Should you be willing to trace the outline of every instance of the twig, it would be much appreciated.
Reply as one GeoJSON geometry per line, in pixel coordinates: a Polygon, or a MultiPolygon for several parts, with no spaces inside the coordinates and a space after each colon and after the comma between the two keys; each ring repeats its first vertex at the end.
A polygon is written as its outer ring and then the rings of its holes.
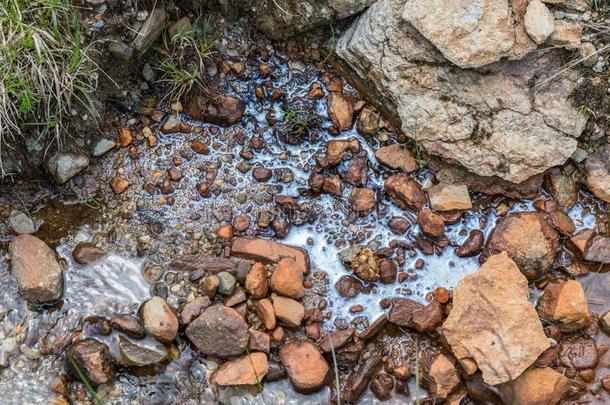
{"type": "Polygon", "coordinates": [[[329,339],[334,368],[336,385],[337,395],[337,405],[341,405],[341,399],[340,380],[338,368],[334,346],[333,341],[330,334],[326,337],[329,339]]]}

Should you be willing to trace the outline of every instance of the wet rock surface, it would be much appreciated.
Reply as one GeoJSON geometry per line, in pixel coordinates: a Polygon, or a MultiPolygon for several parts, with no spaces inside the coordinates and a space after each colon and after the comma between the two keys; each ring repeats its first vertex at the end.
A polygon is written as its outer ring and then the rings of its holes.
{"type": "Polygon", "coordinates": [[[322,356],[313,343],[306,341],[290,343],[282,347],[279,354],[281,362],[290,380],[294,387],[298,392],[307,393],[314,392],[322,388],[329,369],[328,363],[322,356]]]}
{"type": "Polygon", "coordinates": [[[247,346],[249,338],[247,324],[237,311],[222,305],[213,305],[205,311],[198,317],[190,323],[186,329],[186,335],[193,344],[202,352],[208,355],[218,357],[227,357],[239,355],[243,353],[247,346]]]}
{"type": "Polygon", "coordinates": [[[68,351],[66,355],[70,358],[69,363],[73,367],[78,368],[94,386],[109,383],[114,375],[114,371],[111,365],[109,352],[107,346],[92,339],[88,339],[75,343],[68,351]]]}

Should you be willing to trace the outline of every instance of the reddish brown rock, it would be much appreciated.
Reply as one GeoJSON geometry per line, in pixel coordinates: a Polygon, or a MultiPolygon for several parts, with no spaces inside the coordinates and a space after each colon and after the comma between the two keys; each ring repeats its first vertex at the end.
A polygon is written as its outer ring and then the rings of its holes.
{"type": "Polygon", "coordinates": [[[366,389],[374,375],[376,374],[382,364],[382,357],[378,354],[374,354],[366,358],[356,370],[352,372],[345,384],[342,397],[349,403],[357,403],[365,389],[366,389]]]}
{"type": "Polygon", "coordinates": [[[53,252],[43,241],[29,234],[20,234],[11,244],[9,250],[11,262],[11,270],[17,282],[20,294],[24,296],[28,301],[35,303],[43,303],[55,301],[62,297],[63,289],[63,274],[62,269],[53,252]]]}
{"type": "Polygon", "coordinates": [[[566,244],[579,258],[584,258],[588,246],[590,241],[595,235],[595,230],[586,228],[582,230],[575,234],[567,240],[566,244]]]}
{"type": "Polygon", "coordinates": [[[130,145],[133,141],[133,136],[131,130],[128,128],[123,127],[119,129],[119,143],[122,147],[126,147],[130,145]]]}
{"type": "Polygon", "coordinates": [[[355,211],[359,213],[366,214],[372,211],[375,206],[375,195],[374,191],[368,188],[353,188],[350,193],[349,201],[355,211]]]}
{"type": "Polygon", "coordinates": [[[280,260],[277,264],[272,274],[271,281],[271,289],[275,292],[284,296],[296,299],[302,298],[304,295],[303,278],[303,273],[296,265],[294,259],[286,257],[280,260]]]}
{"type": "Polygon", "coordinates": [[[198,317],[190,323],[186,329],[186,335],[199,351],[207,355],[222,358],[240,355],[246,350],[249,340],[248,326],[243,317],[234,309],[221,305],[213,305],[206,310],[198,317]]]}
{"type": "Polygon", "coordinates": [[[515,261],[519,268],[528,279],[534,280],[544,276],[553,263],[559,246],[559,237],[557,233],[545,220],[543,214],[536,212],[521,212],[499,219],[489,238],[486,249],[487,254],[492,255],[504,251],[515,261]]]}
{"type": "Polygon", "coordinates": [[[411,223],[407,218],[401,217],[393,217],[388,221],[388,225],[392,232],[397,235],[402,235],[410,228],[411,224],[411,223]]]}
{"type": "Polygon", "coordinates": [[[78,366],[78,371],[74,370],[75,375],[79,372],[83,374],[92,385],[96,386],[110,382],[114,375],[114,371],[111,364],[109,351],[107,346],[93,339],[86,339],[73,344],[66,354],[69,366],[74,369],[74,363],[78,366]]]}
{"type": "Polygon", "coordinates": [[[433,186],[427,190],[431,208],[436,211],[446,211],[470,209],[472,208],[472,203],[469,194],[468,189],[466,185],[458,184],[440,183],[433,186]]]}
{"type": "Polygon", "coordinates": [[[309,393],[317,391],[323,387],[329,368],[328,364],[314,344],[308,341],[290,343],[282,347],[279,352],[280,360],[290,380],[296,391],[303,393],[309,393]]]}
{"type": "Polygon", "coordinates": [[[548,367],[543,368],[532,368],[526,371],[512,383],[514,394],[514,403],[519,404],[545,405],[546,404],[558,404],[571,385],[569,379],[562,374],[548,367]]]}
{"type": "Polygon", "coordinates": [[[251,268],[246,277],[245,285],[246,291],[256,299],[261,299],[267,296],[269,289],[269,284],[266,270],[264,265],[260,262],[256,262],[251,268]]]}
{"type": "Polygon", "coordinates": [[[598,351],[594,339],[577,336],[574,337],[566,338],[561,341],[558,354],[560,363],[565,367],[581,370],[594,368],[598,362],[598,351]]]}
{"type": "Polygon", "coordinates": [[[220,226],[216,230],[216,234],[218,238],[224,241],[229,241],[232,239],[233,235],[233,229],[232,225],[228,224],[220,226]]]}
{"type": "Polygon", "coordinates": [[[269,180],[271,178],[272,174],[271,170],[268,169],[264,167],[263,167],[258,166],[253,169],[252,174],[255,180],[259,182],[265,182],[269,180]]]}
{"type": "Polygon", "coordinates": [[[198,94],[190,97],[187,102],[187,107],[189,115],[194,118],[217,125],[229,126],[238,122],[243,115],[245,108],[244,102],[238,97],[227,95],[217,95],[213,97],[209,97],[204,94],[198,94]]]}
{"type": "Polygon", "coordinates": [[[431,360],[429,365],[427,368],[427,378],[426,378],[429,391],[434,398],[443,399],[447,397],[458,385],[460,381],[458,373],[454,365],[448,357],[443,354],[439,354],[431,360]]]}
{"type": "Polygon", "coordinates": [[[398,169],[407,174],[411,173],[419,169],[419,165],[409,150],[398,144],[393,144],[391,145],[382,147],[375,151],[375,156],[378,162],[393,169],[398,169]]]}
{"type": "Polygon", "coordinates": [[[214,371],[210,377],[210,383],[214,385],[223,386],[255,385],[260,384],[267,373],[269,369],[267,357],[266,353],[255,352],[228,362],[221,365],[218,369],[214,371]]]}
{"type": "Polygon", "coordinates": [[[368,174],[369,170],[368,163],[368,159],[365,151],[350,160],[345,173],[342,177],[345,182],[354,186],[358,187],[362,187],[366,186],[368,179],[368,174]]]}
{"type": "Polygon", "coordinates": [[[394,382],[391,376],[384,372],[380,372],[371,380],[370,387],[371,391],[378,400],[382,401],[386,401],[391,398],[391,393],[394,387],[394,382]]]}
{"type": "Polygon", "coordinates": [[[275,328],[276,324],[276,319],[274,310],[273,305],[269,299],[262,299],[257,303],[256,307],[256,311],[257,315],[267,330],[271,330],[275,328]]]}
{"type": "Polygon", "coordinates": [[[567,280],[569,281],[553,283],[547,286],[543,294],[538,301],[537,310],[541,318],[551,323],[556,323],[563,332],[572,332],[586,326],[589,321],[589,313],[586,298],[581,284],[575,280],[567,280]]]}
{"type": "Polygon", "coordinates": [[[381,117],[377,110],[373,106],[367,105],[359,113],[356,125],[359,133],[366,137],[370,137],[374,136],[379,128],[381,121],[381,117]]]}
{"type": "Polygon", "coordinates": [[[549,343],[536,312],[529,300],[529,290],[527,280],[507,254],[503,252],[488,259],[479,270],[463,278],[454,289],[452,309],[442,327],[442,333],[457,359],[468,370],[479,368],[486,383],[494,385],[515,379],[537,359],[541,353],[549,347],[549,343]],[[508,352],[505,348],[512,348],[508,352]]]}
{"type": "Polygon", "coordinates": [[[606,236],[601,236],[599,235],[592,238],[587,246],[585,254],[584,259],[588,261],[597,263],[610,264],[610,237],[606,236]]]}
{"type": "Polygon", "coordinates": [[[327,101],[327,105],[328,115],[336,128],[340,131],[346,131],[352,127],[353,115],[353,107],[350,101],[345,98],[342,94],[335,92],[330,92],[327,101]]]}
{"type": "Polygon", "coordinates": [[[232,255],[248,259],[257,260],[267,263],[276,263],[284,257],[292,258],[295,262],[295,266],[304,274],[309,273],[309,261],[307,253],[304,249],[287,245],[269,240],[252,238],[240,237],[233,240],[231,251],[232,255]]]}
{"type": "Polygon", "coordinates": [[[360,340],[366,341],[377,335],[378,332],[387,324],[388,318],[386,314],[384,314],[376,319],[365,329],[358,335],[360,340]]]}
{"type": "Polygon", "coordinates": [[[593,154],[585,161],[586,179],[586,183],[588,187],[595,196],[607,202],[610,202],[610,162],[609,158],[610,154],[610,144],[606,143],[597,152],[593,154]]]}
{"type": "Polygon", "coordinates": [[[205,296],[199,296],[194,298],[194,300],[186,304],[183,308],[180,314],[180,320],[183,325],[187,325],[194,319],[200,315],[211,305],[211,301],[209,297],[205,296]]]}
{"type": "Polygon", "coordinates": [[[427,209],[422,209],[419,213],[417,217],[417,222],[423,234],[430,237],[435,238],[439,238],[444,236],[444,227],[445,225],[443,217],[427,209]]]}
{"type": "Polygon", "coordinates": [[[388,321],[396,325],[406,327],[413,327],[413,316],[414,312],[423,308],[423,305],[415,301],[405,298],[395,299],[388,315],[388,321]]]}
{"type": "Polygon", "coordinates": [[[249,330],[249,349],[252,351],[260,351],[268,354],[270,351],[270,337],[267,333],[251,328],[249,330]]]}
{"type": "Polygon", "coordinates": [[[81,242],[73,249],[72,256],[77,263],[84,265],[92,263],[104,257],[107,253],[105,250],[98,247],[93,243],[89,242],[81,242]]]}
{"type": "Polygon", "coordinates": [[[144,303],[141,310],[143,323],[146,331],[162,342],[168,343],[172,341],[177,335],[179,324],[176,316],[164,299],[155,296],[144,303]]]}
{"type": "Polygon", "coordinates": [[[483,232],[479,230],[472,230],[467,238],[460,247],[456,248],[455,252],[458,257],[469,257],[474,256],[480,253],[483,248],[485,240],[483,232]]]}
{"type": "Polygon", "coordinates": [[[272,298],[275,317],[284,324],[289,327],[296,328],[300,326],[305,314],[305,310],[304,306],[294,299],[284,297],[273,294],[272,298]]]}
{"type": "Polygon", "coordinates": [[[146,331],[139,321],[137,317],[129,314],[114,315],[110,320],[112,328],[119,331],[124,333],[130,337],[137,339],[142,339],[146,336],[146,331]]]}
{"type": "Polygon", "coordinates": [[[419,184],[410,178],[405,174],[395,174],[390,176],[385,180],[384,187],[391,201],[399,207],[405,209],[414,209],[419,211],[426,204],[426,197],[419,184]]]}
{"type": "Polygon", "coordinates": [[[396,281],[397,273],[397,267],[396,263],[392,260],[383,258],[379,262],[379,275],[380,281],[384,284],[392,284],[396,281]]]}
{"type": "Polygon", "coordinates": [[[193,140],[191,144],[191,149],[198,154],[207,155],[210,153],[209,147],[202,142],[198,140],[193,140]]]}
{"type": "Polygon", "coordinates": [[[572,207],[575,203],[577,199],[577,185],[573,178],[567,175],[559,168],[551,168],[545,175],[545,185],[556,201],[562,206],[566,208],[572,207]]]}
{"type": "Polygon", "coordinates": [[[344,275],[336,282],[335,286],[340,296],[344,298],[352,298],[358,295],[362,291],[363,287],[362,283],[356,278],[352,276],[348,275],[344,275]]]}
{"type": "Polygon", "coordinates": [[[434,331],[438,325],[442,322],[443,312],[440,303],[433,301],[427,305],[413,312],[412,319],[412,328],[421,333],[426,333],[434,331]]]}
{"type": "Polygon", "coordinates": [[[337,196],[341,196],[343,192],[343,185],[339,176],[337,175],[333,175],[329,177],[325,177],[322,186],[322,192],[328,194],[336,195],[337,196]]]}
{"type": "Polygon", "coordinates": [[[130,183],[126,180],[125,180],[120,177],[116,176],[112,178],[110,182],[110,186],[113,192],[117,195],[123,193],[130,185],[130,183]]]}
{"type": "Polygon", "coordinates": [[[330,166],[334,166],[338,164],[342,161],[344,156],[347,151],[353,152],[354,153],[360,150],[360,144],[356,138],[348,138],[350,139],[332,140],[328,141],[326,145],[326,157],[330,166]]]}
{"type": "Polygon", "coordinates": [[[319,344],[321,351],[325,353],[331,352],[333,350],[337,350],[343,347],[349,340],[353,335],[355,330],[353,327],[349,327],[349,328],[332,332],[327,335],[323,338],[319,344]]]}

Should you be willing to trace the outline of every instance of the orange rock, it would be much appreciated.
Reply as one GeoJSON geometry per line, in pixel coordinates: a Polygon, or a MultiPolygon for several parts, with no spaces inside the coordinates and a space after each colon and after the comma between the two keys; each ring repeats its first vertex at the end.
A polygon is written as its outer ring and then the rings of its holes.
{"type": "Polygon", "coordinates": [[[231,251],[232,255],[248,259],[261,261],[267,263],[276,263],[285,257],[291,257],[295,262],[295,266],[304,274],[309,273],[309,261],[307,253],[304,249],[287,245],[270,240],[244,237],[239,237],[234,240],[232,244],[231,251]]]}
{"type": "Polygon", "coordinates": [[[110,186],[114,193],[118,195],[124,192],[130,184],[127,180],[122,179],[121,177],[116,176],[115,175],[110,182],[110,186]]]}
{"type": "Polygon", "coordinates": [[[296,391],[303,393],[309,393],[317,391],[323,387],[329,368],[328,364],[314,344],[308,341],[290,343],[282,347],[279,352],[280,360],[285,369],[290,380],[296,391]]]}
{"type": "Polygon", "coordinates": [[[220,226],[216,231],[217,236],[222,240],[226,241],[230,241],[232,239],[233,235],[233,229],[232,225],[228,224],[226,225],[220,226]]]}
{"type": "Polygon", "coordinates": [[[472,205],[467,186],[459,184],[440,183],[429,188],[427,191],[430,201],[431,208],[436,211],[449,211],[456,210],[471,209],[472,205]]]}
{"type": "Polygon", "coordinates": [[[257,299],[261,299],[267,296],[269,289],[269,285],[267,276],[267,272],[264,265],[259,262],[255,262],[252,266],[246,277],[245,284],[246,291],[253,297],[257,299]]]}
{"type": "Polygon", "coordinates": [[[537,310],[541,318],[549,322],[558,324],[559,328],[564,332],[572,332],[586,326],[589,321],[589,313],[586,298],[581,284],[575,280],[569,280],[565,282],[555,283],[548,285],[538,302],[537,310]]]}
{"type": "Polygon", "coordinates": [[[371,212],[375,206],[375,195],[374,191],[368,188],[353,188],[350,193],[349,200],[354,210],[354,211],[365,214],[371,212]]]}
{"type": "Polygon", "coordinates": [[[570,384],[570,380],[562,374],[548,367],[542,368],[533,368],[526,371],[512,383],[514,391],[513,403],[518,404],[539,405],[558,404],[569,388],[570,384]]]}
{"type": "Polygon", "coordinates": [[[424,234],[430,237],[434,238],[438,238],[444,236],[444,221],[443,217],[427,209],[422,209],[419,213],[417,217],[417,223],[424,234]]]}
{"type": "Polygon", "coordinates": [[[269,368],[266,354],[261,352],[255,352],[248,355],[227,362],[221,365],[210,377],[210,382],[215,385],[224,386],[253,385],[260,384],[267,373],[269,368]]]}
{"type": "Polygon", "coordinates": [[[303,276],[302,271],[296,267],[294,259],[288,258],[284,258],[279,261],[274,270],[271,279],[271,289],[275,292],[281,295],[296,299],[304,297],[303,276]]]}
{"type": "Polygon", "coordinates": [[[257,315],[267,330],[271,330],[275,328],[276,324],[276,318],[273,305],[269,299],[262,299],[257,303],[256,307],[256,311],[257,315]]]}
{"type": "Polygon", "coordinates": [[[128,128],[123,127],[119,129],[119,143],[122,147],[126,147],[130,145],[133,141],[133,136],[131,130],[128,128]]]}
{"type": "Polygon", "coordinates": [[[394,174],[385,179],[384,187],[391,201],[399,207],[405,209],[414,209],[419,211],[426,204],[426,197],[419,184],[405,174],[394,174]]]}
{"type": "Polygon", "coordinates": [[[287,326],[296,328],[299,327],[305,314],[305,310],[304,306],[294,299],[282,297],[274,294],[272,297],[275,316],[287,326]]]}
{"type": "Polygon", "coordinates": [[[335,126],[335,127],[341,131],[346,131],[352,127],[353,115],[354,114],[353,107],[350,101],[345,98],[342,94],[335,92],[330,92],[327,101],[328,115],[335,126]]]}
{"type": "Polygon", "coordinates": [[[393,169],[398,169],[407,174],[417,171],[420,168],[418,163],[413,157],[409,150],[398,144],[394,144],[382,147],[375,152],[376,159],[382,164],[393,169]]]}
{"type": "Polygon", "coordinates": [[[443,354],[438,354],[432,361],[428,369],[428,387],[431,393],[435,398],[442,399],[446,398],[457,386],[460,382],[459,376],[455,367],[448,357],[443,354]]]}

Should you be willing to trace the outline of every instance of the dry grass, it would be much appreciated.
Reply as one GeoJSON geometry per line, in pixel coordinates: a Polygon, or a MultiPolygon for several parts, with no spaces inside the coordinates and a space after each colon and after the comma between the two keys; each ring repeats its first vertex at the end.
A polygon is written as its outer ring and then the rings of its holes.
{"type": "MultiPolygon", "coordinates": [[[[23,136],[32,136],[45,145],[47,151],[51,144],[60,149],[62,142],[69,132],[67,122],[76,107],[84,108],[92,118],[98,116],[91,97],[97,87],[98,67],[91,57],[93,44],[84,44],[79,18],[68,0],[1,0],[0,8],[0,148],[12,148],[23,136]]],[[[0,177],[7,175],[0,159],[0,177]]]]}

